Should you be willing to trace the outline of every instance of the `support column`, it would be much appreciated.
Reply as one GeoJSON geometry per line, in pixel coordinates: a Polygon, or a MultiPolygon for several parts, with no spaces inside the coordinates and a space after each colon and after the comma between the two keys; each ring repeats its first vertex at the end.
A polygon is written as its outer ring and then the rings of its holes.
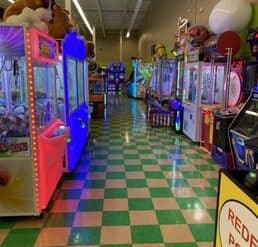
{"type": "Polygon", "coordinates": [[[94,45],[94,48],[95,60],[97,56],[96,52],[97,54],[96,43],[96,30],[95,26],[93,26],[93,30],[92,41],[94,45]]]}

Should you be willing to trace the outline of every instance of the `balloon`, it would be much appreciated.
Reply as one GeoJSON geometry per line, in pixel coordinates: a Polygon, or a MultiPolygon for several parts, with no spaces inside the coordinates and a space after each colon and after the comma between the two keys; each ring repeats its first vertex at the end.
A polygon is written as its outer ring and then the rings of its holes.
{"type": "Polygon", "coordinates": [[[210,27],[212,31],[216,34],[220,34],[226,31],[230,31],[239,32],[243,30],[248,24],[250,20],[252,12],[251,4],[249,3],[245,0],[221,0],[213,9],[210,15],[209,22],[210,27]]]}

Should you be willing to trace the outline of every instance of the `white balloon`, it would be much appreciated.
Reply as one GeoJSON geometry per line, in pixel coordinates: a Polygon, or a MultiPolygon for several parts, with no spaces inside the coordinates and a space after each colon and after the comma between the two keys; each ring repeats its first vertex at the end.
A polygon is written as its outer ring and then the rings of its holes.
{"type": "Polygon", "coordinates": [[[251,4],[249,3],[245,0],[221,0],[213,9],[210,15],[209,20],[209,25],[212,31],[216,34],[220,34],[226,31],[230,31],[239,32],[243,30],[248,24],[250,20],[252,12],[251,4]]]}

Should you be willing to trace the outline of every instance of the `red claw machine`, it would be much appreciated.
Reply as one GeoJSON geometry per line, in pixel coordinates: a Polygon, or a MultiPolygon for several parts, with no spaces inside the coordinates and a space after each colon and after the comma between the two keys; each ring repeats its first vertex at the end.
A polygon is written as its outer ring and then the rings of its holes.
{"type": "Polygon", "coordinates": [[[62,174],[62,166],[64,161],[66,141],[68,134],[68,130],[64,125],[62,121],[56,118],[57,114],[56,83],[55,67],[58,60],[58,47],[57,42],[46,34],[33,29],[26,29],[25,27],[17,25],[13,26],[2,24],[0,26],[0,67],[1,71],[0,76],[0,192],[1,196],[0,205],[0,216],[39,215],[46,208],[51,197],[62,174]]]}

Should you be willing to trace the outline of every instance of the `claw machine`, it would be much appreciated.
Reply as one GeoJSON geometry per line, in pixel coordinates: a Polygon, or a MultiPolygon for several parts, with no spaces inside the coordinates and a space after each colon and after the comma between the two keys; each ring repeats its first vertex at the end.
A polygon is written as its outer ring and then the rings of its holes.
{"type": "Polygon", "coordinates": [[[68,32],[62,42],[62,56],[57,67],[57,71],[59,79],[57,84],[58,100],[58,113],[60,117],[70,129],[70,137],[66,147],[66,159],[64,163],[64,172],[70,172],[73,170],[80,158],[81,153],[88,139],[89,133],[89,104],[88,81],[88,65],[86,61],[86,47],[84,39],[75,32],[68,32]],[[63,95],[65,97],[59,97],[63,95]]]}
{"type": "Polygon", "coordinates": [[[62,167],[65,155],[65,148],[69,131],[64,122],[57,118],[57,106],[56,83],[55,67],[58,61],[58,46],[57,42],[46,34],[34,29],[27,29],[22,26],[0,24],[0,31],[0,149],[0,192],[1,196],[0,205],[0,216],[40,215],[42,211],[46,208],[53,193],[62,174],[62,167]]]}
{"type": "Polygon", "coordinates": [[[201,92],[201,82],[203,79],[202,74],[202,70],[206,69],[204,62],[190,62],[185,64],[184,69],[184,92],[183,105],[184,109],[183,124],[183,133],[189,137],[192,141],[196,142],[200,142],[201,132],[201,113],[200,109],[202,101],[200,96],[201,92]]]}

